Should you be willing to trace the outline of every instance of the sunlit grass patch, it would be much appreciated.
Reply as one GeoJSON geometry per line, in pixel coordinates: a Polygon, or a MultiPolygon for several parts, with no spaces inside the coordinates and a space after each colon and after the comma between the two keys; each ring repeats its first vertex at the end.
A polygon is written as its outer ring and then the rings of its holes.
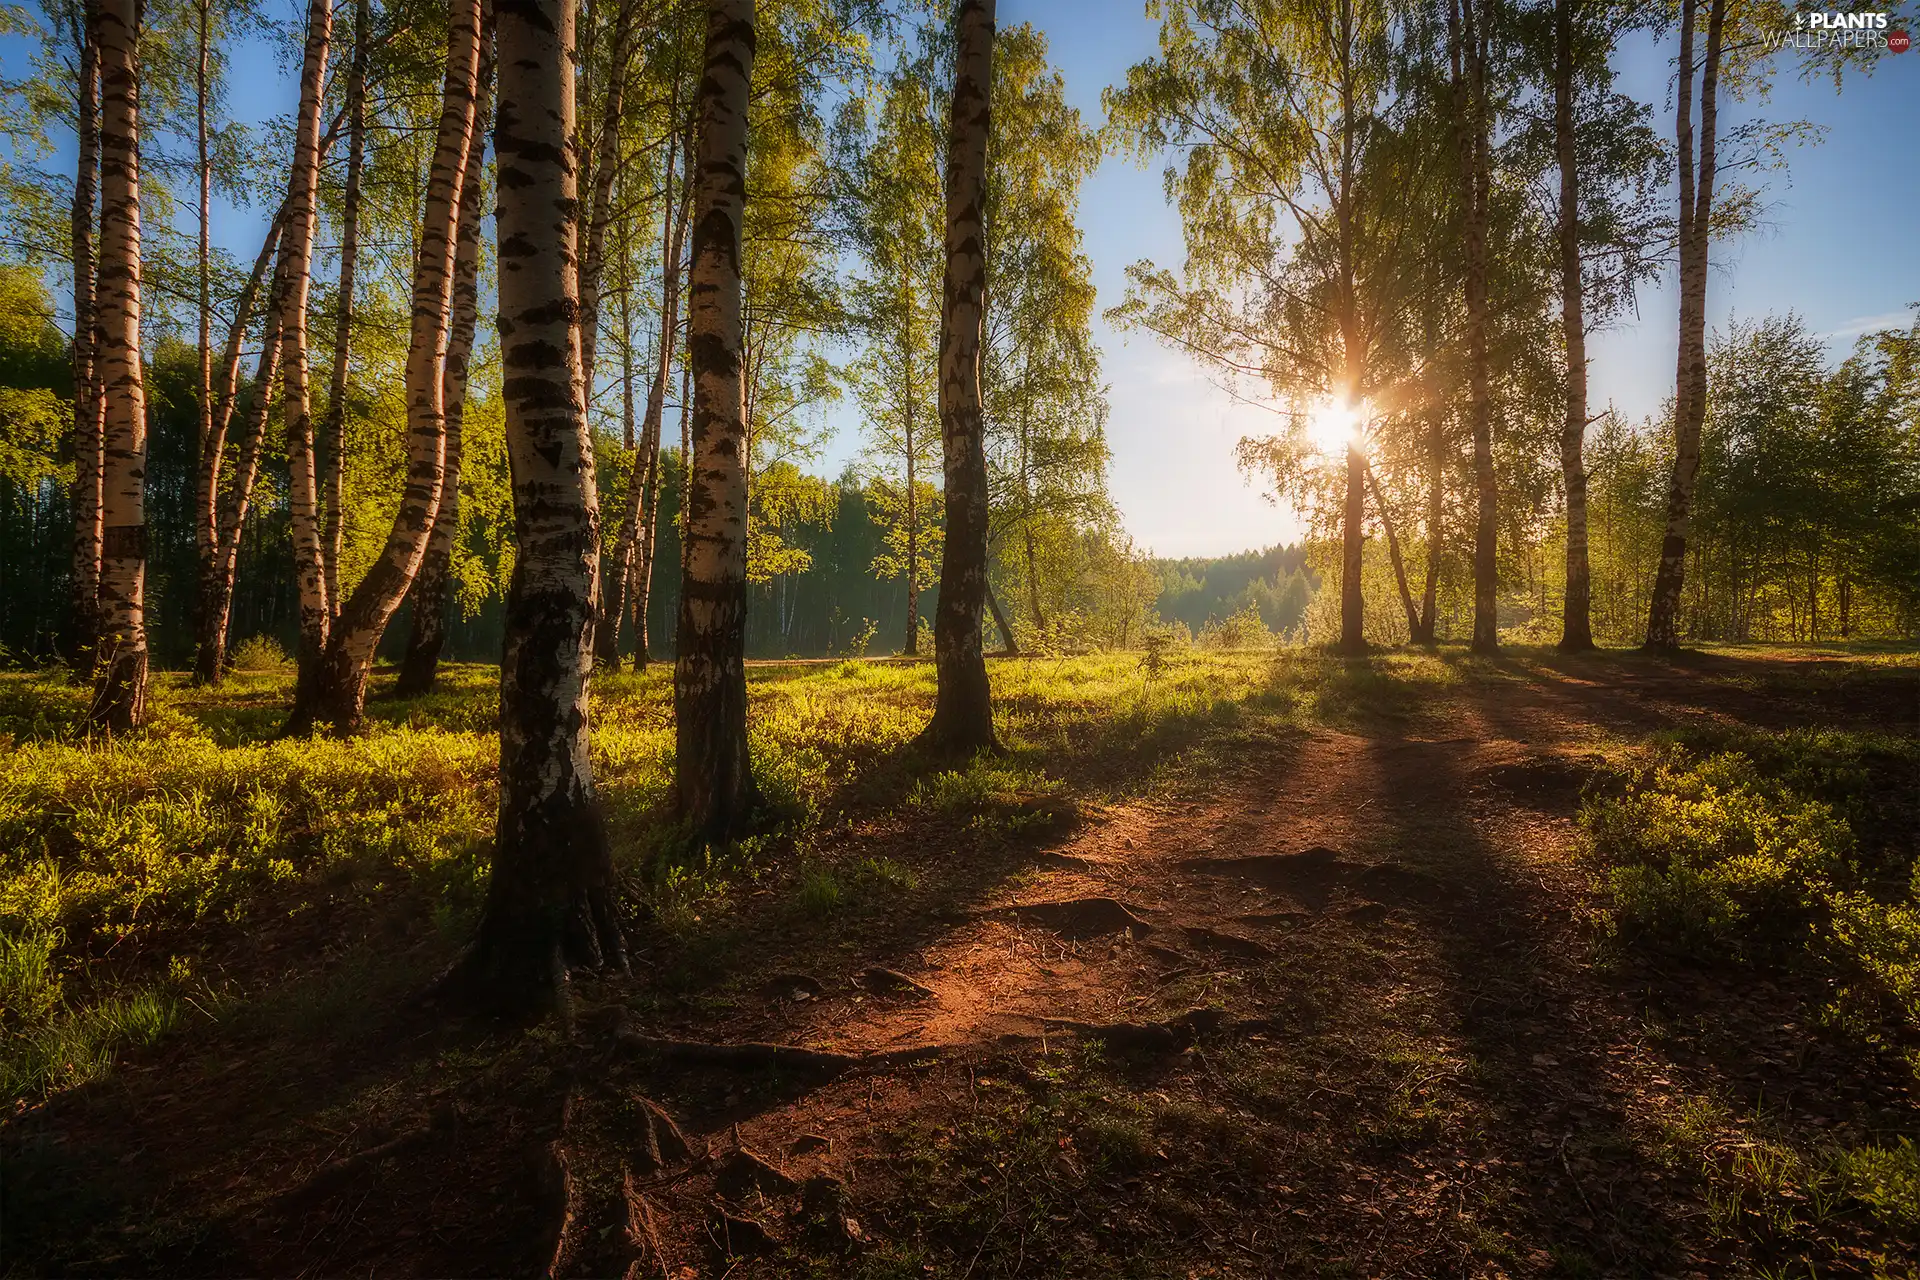
{"type": "Polygon", "coordinates": [[[0,1048],[0,1097],[12,1098],[84,1084],[107,1073],[118,1051],[150,1045],[177,1025],[181,1017],[180,1002],[163,992],[139,991],[109,997],[85,1007],[60,1010],[17,1031],[8,1031],[0,1048]]]}
{"type": "Polygon", "coordinates": [[[1663,1166],[1701,1178],[1708,1219],[1717,1234],[1777,1247],[1803,1241],[1831,1229],[1837,1219],[1865,1216],[1898,1236],[1920,1228],[1920,1152],[1910,1137],[1861,1142],[1819,1137],[1811,1141],[1791,1135],[1778,1120],[1759,1110],[1741,1115],[1720,1098],[1687,1094],[1658,1116],[1648,1137],[1652,1154],[1663,1166]]]}

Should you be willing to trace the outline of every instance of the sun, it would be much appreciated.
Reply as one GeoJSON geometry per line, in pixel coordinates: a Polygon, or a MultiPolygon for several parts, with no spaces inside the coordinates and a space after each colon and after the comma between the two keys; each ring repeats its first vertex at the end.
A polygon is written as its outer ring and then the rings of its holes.
{"type": "Polygon", "coordinates": [[[1309,410],[1306,421],[1306,437],[1316,450],[1330,457],[1341,455],[1351,446],[1359,443],[1364,431],[1363,416],[1357,407],[1342,400],[1328,398],[1315,403],[1309,410]]]}

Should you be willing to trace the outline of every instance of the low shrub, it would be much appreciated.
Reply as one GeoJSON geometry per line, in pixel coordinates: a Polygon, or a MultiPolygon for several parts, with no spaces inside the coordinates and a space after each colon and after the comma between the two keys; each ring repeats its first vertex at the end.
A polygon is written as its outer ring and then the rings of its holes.
{"type": "Polygon", "coordinates": [[[1910,846],[1897,838],[1920,763],[1920,746],[1900,740],[1831,731],[1743,732],[1666,739],[1650,761],[1621,780],[1617,793],[1590,797],[1580,812],[1585,847],[1608,894],[1607,923],[1620,946],[1661,948],[1700,959],[1811,969],[1833,980],[1838,994],[1828,1013],[1866,1032],[1889,1017],[1920,1031],[1920,883],[1910,846]]]}

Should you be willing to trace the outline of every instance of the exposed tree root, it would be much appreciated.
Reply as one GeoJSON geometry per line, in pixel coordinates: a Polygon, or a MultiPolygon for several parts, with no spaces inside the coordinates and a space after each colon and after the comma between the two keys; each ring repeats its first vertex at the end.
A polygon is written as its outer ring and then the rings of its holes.
{"type": "Polygon", "coordinates": [[[579,1187],[571,1169],[565,1143],[575,1104],[575,1093],[570,1087],[562,1102],[557,1136],[534,1151],[538,1195],[550,1212],[558,1215],[558,1223],[544,1276],[549,1280],[556,1280],[564,1274],[576,1250],[577,1227],[582,1217],[579,1202],[579,1187]]]}
{"type": "Polygon", "coordinates": [[[722,1044],[648,1036],[629,1030],[617,1031],[615,1041],[621,1047],[670,1060],[745,1071],[770,1069],[834,1077],[861,1070],[885,1070],[936,1059],[949,1050],[951,1046],[932,1045],[867,1054],[855,1054],[757,1042],[722,1044]]]}
{"type": "Polygon", "coordinates": [[[936,994],[930,988],[901,972],[880,966],[874,966],[863,971],[855,980],[866,991],[876,994],[929,998],[936,994]]]}
{"type": "Polygon", "coordinates": [[[1018,919],[1044,927],[1069,939],[1082,940],[1130,930],[1135,936],[1144,936],[1152,931],[1153,926],[1125,904],[1111,897],[1091,897],[1085,898],[1016,905],[1003,910],[1018,919]]]}
{"type": "Polygon", "coordinates": [[[289,1198],[302,1200],[324,1196],[344,1186],[357,1175],[373,1168],[386,1160],[409,1152],[429,1139],[434,1133],[451,1127],[451,1112],[437,1114],[427,1123],[410,1128],[383,1142],[322,1165],[297,1186],[286,1193],[289,1198]]]}
{"type": "Polygon", "coordinates": [[[647,1280],[656,1269],[663,1280],[670,1280],[671,1274],[665,1251],[653,1221],[650,1204],[635,1183],[631,1170],[626,1170],[623,1176],[623,1195],[627,1212],[627,1242],[632,1255],[622,1280],[647,1280]]]}
{"type": "Polygon", "coordinates": [[[540,1198],[558,1214],[559,1220],[548,1264],[543,1273],[547,1280],[556,1280],[565,1273],[575,1248],[576,1227],[580,1219],[576,1183],[570,1168],[564,1143],[557,1139],[535,1151],[540,1198]]]}
{"type": "Polygon", "coordinates": [[[1194,946],[1224,955],[1253,960],[1269,958],[1275,954],[1272,948],[1256,940],[1204,927],[1190,926],[1184,929],[1187,940],[1194,946]]]}
{"type": "Polygon", "coordinates": [[[754,1152],[742,1147],[721,1162],[714,1179],[714,1187],[717,1193],[727,1200],[743,1201],[754,1192],[770,1197],[796,1190],[800,1185],[795,1179],[754,1152]]]}
{"type": "MultiPolygon", "coordinates": [[[[755,1042],[724,1044],[647,1036],[624,1030],[615,1037],[621,1047],[669,1060],[740,1071],[783,1070],[835,1079],[851,1074],[878,1073],[981,1053],[1005,1052],[1046,1042],[1049,1037],[1010,1035],[992,1040],[918,1046],[861,1054],[755,1042]]],[[[1259,1034],[1278,1030],[1282,1025],[1275,1019],[1229,1019],[1222,1009],[1196,1009],[1160,1023],[1092,1023],[1061,1019],[1047,1019],[1047,1026],[1120,1049],[1176,1052],[1204,1037],[1259,1034]]]]}

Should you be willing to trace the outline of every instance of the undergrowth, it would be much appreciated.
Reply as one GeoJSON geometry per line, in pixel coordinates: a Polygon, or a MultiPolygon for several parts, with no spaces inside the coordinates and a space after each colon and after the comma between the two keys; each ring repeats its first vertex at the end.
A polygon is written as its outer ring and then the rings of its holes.
{"type": "Polygon", "coordinates": [[[1896,1047],[1920,1042],[1920,873],[1911,836],[1920,803],[1920,744],[1897,737],[1830,730],[1718,731],[1671,736],[1656,743],[1652,760],[1629,775],[1619,794],[1591,797],[1580,812],[1586,847],[1607,888],[1610,927],[1620,946],[1666,950],[1687,957],[1809,972],[1832,981],[1835,993],[1823,1015],[1870,1040],[1896,1047]]]}
{"type": "MultiPolygon", "coordinates": [[[[280,739],[292,676],[264,661],[209,690],[157,676],[152,724],[141,734],[105,743],[79,736],[86,692],[57,674],[0,673],[0,1075],[8,1096],[32,1095],[100,1075],[118,1047],[147,1043],[201,1010],[233,1009],[299,969],[337,964],[371,935],[411,937],[448,954],[469,934],[481,900],[496,794],[495,669],[451,665],[434,694],[405,700],[374,694],[363,737],[280,739]],[[190,968],[198,996],[185,1005],[176,975],[190,968]]],[[[1065,833],[1084,802],[1173,783],[1248,715],[1297,718],[1323,688],[1352,703],[1388,689],[1362,667],[1301,650],[1285,654],[1185,654],[1149,678],[1133,654],[1093,655],[995,663],[992,671],[1006,756],[953,764],[921,759],[909,748],[933,701],[931,664],[847,663],[751,671],[751,748],[768,815],[764,833],[723,849],[691,848],[671,821],[671,672],[662,666],[596,679],[592,751],[616,854],[638,909],[670,938],[712,932],[774,866],[800,869],[789,889],[802,916],[827,917],[904,891],[913,873],[894,864],[839,865],[834,837],[859,815],[890,813],[978,840],[1033,841],[1065,833]]]]}
{"type": "MultiPolygon", "coordinates": [[[[1920,873],[1912,840],[1920,774],[1920,745],[1907,738],[1831,730],[1715,730],[1662,736],[1652,747],[1651,759],[1585,801],[1580,816],[1586,852],[1604,888],[1604,930],[1612,947],[1698,963],[1734,965],[1760,973],[1798,974],[1829,994],[1815,1021],[1863,1046],[1904,1054],[1920,1075],[1920,873]]],[[[1739,1118],[1720,1100],[1693,1096],[1666,1123],[1665,1144],[1677,1160],[1698,1167],[1714,1231],[1784,1250],[1851,1213],[1876,1219],[1897,1237],[1920,1231],[1920,1154],[1909,1137],[1849,1141],[1794,1135],[1762,1114],[1739,1118]]]]}

